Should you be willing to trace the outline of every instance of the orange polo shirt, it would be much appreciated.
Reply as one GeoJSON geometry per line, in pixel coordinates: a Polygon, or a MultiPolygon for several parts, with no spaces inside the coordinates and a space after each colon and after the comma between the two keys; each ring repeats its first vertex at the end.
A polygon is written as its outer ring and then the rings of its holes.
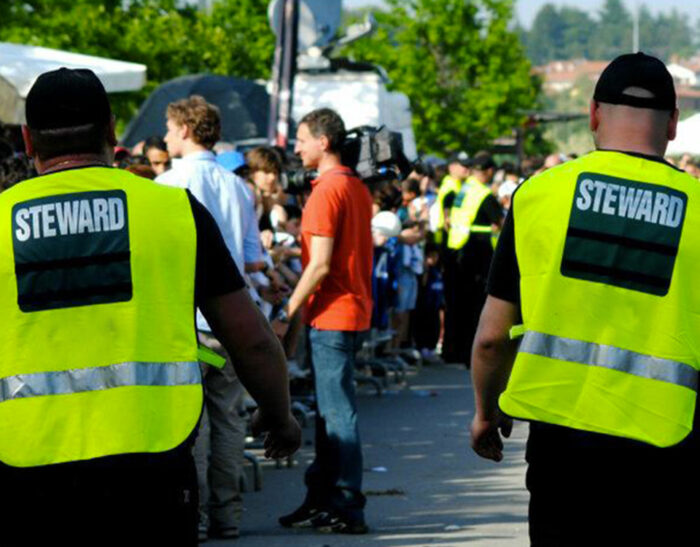
{"type": "Polygon", "coordinates": [[[303,210],[301,227],[302,235],[302,265],[307,267],[312,236],[333,237],[334,241],[330,272],[308,300],[305,315],[306,323],[319,330],[362,331],[370,328],[372,309],[371,277],[373,254],[373,245],[371,233],[372,199],[368,189],[349,167],[340,166],[325,173],[312,182],[312,192],[303,210]]]}

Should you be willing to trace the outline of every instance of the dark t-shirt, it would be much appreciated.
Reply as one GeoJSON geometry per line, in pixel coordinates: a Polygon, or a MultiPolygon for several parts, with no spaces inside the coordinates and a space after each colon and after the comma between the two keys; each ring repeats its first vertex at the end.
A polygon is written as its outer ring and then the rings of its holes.
{"type": "MultiPolygon", "coordinates": [[[[611,447],[621,450],[636,450],[638,455],[651,458],[659,454],[659,449],[638,441],[572,429],[539,422],[531,422],[531,433],[527,446],[526,458],[530,462],[550,458],[563,458],[568,453],[574,454],[583,449],[592,449],[601,453],[611,453],[611,447]]],[[[514,217],[517,213],[512,206],[505,221],[491,265],[487,286],[487,294],[511,302],[520,307],[520,275],[516,252],[514,233],[514,217]]],[[[677,447],[681,451],[690,450],[694,454],[698,454],[700,441],[698,434],[694,432],[677,447]]],[[[666,164],[673,167],[661,158],[636,154],[631,155],[666,164]]],[[[511,202],[515,204],[515,193],[511,202]]],[[[696,410],[696,422],[697,416],[698,406],[696,410]]]]}
{"type": "MultiPolygon", "coordinates": [[[[193,490],[196,486],[191,464],[191,448],[196,428],[183,443],[169,451],[150,454],[126,454],[104,457],[83,461],[28,468],[16,468],[0,463],[0,483],[10,493],[25,492],[29,498],[40,492],[44,503],[49,503],[53,495],[69,508],[83,502],[78,498],[94,495],[99,496],[99,505],[110,499],[115,505],[133,503],[135,496],[163,491],[163,500],[169,501],[172,497],[168,492],[177,492],[177,488],[193,490]]],[[[199,305],[206,299],[236,291],[245,287],[245,283],[230,254],[214,219],[205,207],[188,192],[196,229],[196,239],[195,303],[199,305]]],[[[158,509],[156,502],[151,505],[158,509]]]]}
{"type": "Polygon", "coordinates": [[[487,287],[488,294],[500,299],[519,304],[520,300],[520,289],[519,285],[520,275],[515,249],[514,230],[513,209],[511,208],[505,220],[493,258],[490,269],[487,287]]]}

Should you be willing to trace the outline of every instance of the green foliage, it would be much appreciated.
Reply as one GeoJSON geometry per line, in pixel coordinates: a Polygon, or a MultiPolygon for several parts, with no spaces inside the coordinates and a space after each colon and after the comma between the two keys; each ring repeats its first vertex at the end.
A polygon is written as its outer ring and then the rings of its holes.
{"type": "Polygon", "coordinates": [[[687,16],[678,12],[674,9],[668,14],[659,14],[655,20],[651,18],[647,9],[640,14],[640,48],[647,53],[655,55],[668,61],[675,54],[682,58],[692,56],[697,50],[697,43],[695,39],[695,29],[690,27],[687,16]]]}
{"type": "Polygon", "coordinates": [[[376,63],[386,69],[392,81],[391,87],[406,94],[410,98],[418,147],[423,152],[442,153],[466,148],[472,151],[488,147],[495,138],[510,134],[514,127],[521,126],[525,120],[523,112],[535,106],[539,88],[530,74],[531,67],[518,36],[509,26],[512,14],[512,0],[477,0],[466,2],[462,0],[387,0],[387,10],[376,13],[379,29],[373,36],[352,44],[347,51],[356,60],[376,63]]]}
{"type": "MultiPolygon", "coordinates": [[[[562,60],[580,58],[608,60],[633,49],[633,16],[626,8],[622,0],[606,0],[600,11],[593,17],[586,11],[573,7],[558,7],[552,4],[545,4],[538,12],[529,31],[522,32],[529,57],[536,66],[555,60],[562,60]]],[[[672,55],[691,56],[697,49],[698,44],[688,17],[674,10],[668,14],[660,13],[655,17],[643,3],[639,11],[639,28],[640,50],[668,61],[672,55]]]]}
{"type": "Polygon", "coordinates": [[[621,54],[630,52],[632,48],[632,17],[625,7],[621,0],[606,0],[599,14],[599,24],[596,30],[596,38],[591,45],[591,55],[597,59],[611,59],[621,54]]]}
{"type": "Polygon", "coordinates": [[[112,104],[121,127],[134,113],[139,105],[158,84],[178,76],[203,72],[249,78],[268,78],[274,49],[274,37],[267,24],[266,3],[258,0],[218,0],[209,13],[190,8],[177,8],[175,0],[132,0],[126,8],[121,0],[98,1],[94,0],[1,0],[0,5],[0,40],[61,49],[145,64],[148,68],[148,83],[140,92],[112,95],[112,104]]]}

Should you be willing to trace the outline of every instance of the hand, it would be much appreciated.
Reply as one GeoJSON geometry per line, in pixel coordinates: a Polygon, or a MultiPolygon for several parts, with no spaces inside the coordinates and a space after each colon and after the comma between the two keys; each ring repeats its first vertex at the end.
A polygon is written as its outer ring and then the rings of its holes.
{"type": "Polygon", "coordinates": [[[282,321],[278,319],[273,319],[271,322],[271,326],[273,331],[277,337],[281,340],[285,337],[289,328],[289,321],[282,321]]]}
{"type": "Polygon", "coordinates": [[[285,293],[281,291],[274,288],[270,285],[271,286],[264,286],[257,288],[258,292],[261,298],[267,302],[274,305],[278,305],[282,303],[285,297],[285,293]]]}
{"type": "Polygon", "coordinates": [[[290,287],[286,284],[284,279],[280,273],[276,270],[272,269],[268,269],[269,270],[265,273],[270,281],[270,286],[275,290],[286,294],[290,292],[290,287]]]}
{"type": "Polygon", "coordinates": [[[274,233],[270,230],[263,230],[260,234],[261,241],[263,246],[267,249],[271,249],[273,245],[274,241],[274,233]]]}
{"type": "Polygon", "coordinates": [[[280,424],[268,424],[259,409],[256,409],[251,420],[251,426],[252,434],[256,437],[266,432],[264,443],[265,453],[265,457],[275,459],[288,457],[298,450],[301,444],[301,429],[295,418],[290,413],[284,423],[280,424]]]}
{"type": "Polygon", "coordinates": [[[484,420],[475,415],[471,425],[471,446],[478,455],[484,458],[499,462],[502,460],[503,456],[502,452],[503,444],[499,431],[506,439],[510,436],[512,429],[512,419],[499,412],[495,419],[491,420],[484,420]]]}

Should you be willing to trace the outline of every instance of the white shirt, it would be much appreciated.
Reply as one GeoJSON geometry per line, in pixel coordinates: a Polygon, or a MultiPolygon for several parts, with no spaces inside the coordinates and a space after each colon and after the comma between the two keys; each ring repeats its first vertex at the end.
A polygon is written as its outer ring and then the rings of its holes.
{"type": "MultiPolygon", "coordinates": [[[[157,183],[188,189],[196,199],[204,205],[217,223],[229,252],[242,275],[244,274],[246,263],[258,262],[263,259],[257,219],[254,207],[254,198],[243,180],[217,163],[214,153],[209,151],[190,153],[181,159],[173,161],[172,168],[155,179],[157,183]]],[[[198,310],[197,319],[197,327],[201,330],[212,331],[198,310]]]]}

